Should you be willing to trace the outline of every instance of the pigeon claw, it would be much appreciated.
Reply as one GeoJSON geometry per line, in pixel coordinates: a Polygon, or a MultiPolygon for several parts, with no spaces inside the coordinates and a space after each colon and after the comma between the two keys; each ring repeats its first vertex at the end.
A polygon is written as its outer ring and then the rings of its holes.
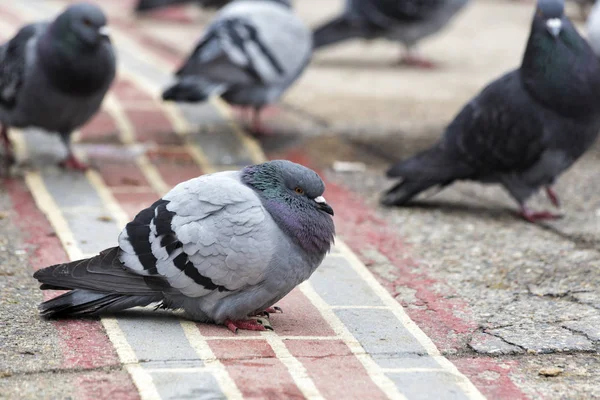
{"type": "Polygon", "coordinates": [[[280,307],[276,306],[272,306],[264,310],[265,312],[269,314],[270,313],[283,313],[283,309],[280,307]]]}
{"type": "Polygon", "coordinates": [[[239,329],[254,331],[260,331],[273,330],[269,323],[259,318],[254,319],[234,320],[226,319],[223,324],[231,331],[236,334],[239,329]]]}
{"type": "Polygon", "coordinates": [[[66,159],[59,163],[59,166],[64,169],[79,171],[86,171],[89,167],[88,165],[84,163],[79,160],[72,154],[70,154],[66,159]]]}
{"type": "Polygon", "coordinates": [[[520,215],[527,221],[531,223],[535,223],[539,221],[546,220],[552,220],[559,219],[564,216],[560,214],[555,214],[547,211],[537,212],[532,211],[524,207],[521,210],[520,215]]]}
{"type": "Polygon", "coordinates": [[[399,64],[402,65],[416,68],[425,69],[436,69],[439,67],[437,63],[422,57],[412,54],[407,54],[399,59],[399,64]]]}

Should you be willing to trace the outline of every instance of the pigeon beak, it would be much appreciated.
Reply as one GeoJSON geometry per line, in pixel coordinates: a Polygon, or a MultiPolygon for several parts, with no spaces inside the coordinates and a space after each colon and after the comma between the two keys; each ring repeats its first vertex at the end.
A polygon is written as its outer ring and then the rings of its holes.
{"type": "Polygon", "coordinates": [[[98,29],[98,32],[100,35],[101,36],[108,38],[110,34],[110,29],[108,26],[104,25],[98,29]]]}
{"type": "Polygon", "coordinates": [[[335,215],[333,210],[327,203],[324,197],[322,196],[318,196],[313,200],[317,203],[317,207],[321,210],[331,215],[331,216],[335,215]]]}
{"type": "Polygon", "coordinates": [[[555,38],[560,34],[562,27],[562,23],[561,19],[557,18],[551,18],[546,21],[546,27],[549,33],[555,38]]]}

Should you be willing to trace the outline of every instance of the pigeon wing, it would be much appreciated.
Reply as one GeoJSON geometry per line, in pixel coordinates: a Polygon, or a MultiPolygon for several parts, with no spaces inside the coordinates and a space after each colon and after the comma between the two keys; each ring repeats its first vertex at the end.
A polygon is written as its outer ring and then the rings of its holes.
{"type": "Polygon", "coordinates": [[[26,67],[26,47],[28,42],[47,26],[47,23],[35,23],[27,25],[20,29],[14,37],[0,48],[0,103],[4,108],[12,109],[16,104],[17,96],[23,81],[26,67]]]}
{"type": "Polygon", "coordinates": [[[534,101],[523,88],[518,71],[513,71],[493,82],[463,108],[447,129],[441,145],[445,152],[457,155],[459,159],[468,163],[480,175],[507,171],[524,170],[532,166],[539,158],[547,146],[548,133],[539,115],[539,108],[535,106],[534,101]]]}
{"type": "Polygon", "coordinates": [[[259,283],[263,279],[273,253],[272,238],[273,222],[253,190],[239,182],[236,173],[222,173],[203,176],[180,184],[155,204],[139,213],[134,220],[126,226],[119,239],[119,244],[122,250],[121,260],[127,268],[141,275],[160,275],[183,294],[192,297],[200,297],[215,291],[233,291],[259,283]]]}

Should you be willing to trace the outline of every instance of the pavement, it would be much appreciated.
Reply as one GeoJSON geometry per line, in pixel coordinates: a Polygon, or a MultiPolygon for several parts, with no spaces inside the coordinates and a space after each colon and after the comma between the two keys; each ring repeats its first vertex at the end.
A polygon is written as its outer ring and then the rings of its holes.
{"type": "MultiPolygon", "coordinates": [[[[273,133],[257,141],[244,134],[242,114],[217,100],[195,106],[175,106],[158,101],[160,92],[209,17],[190,6],[167,14],[171,21],[135,20],[124,12],[132,1],[106,0],[101,2],[109,15],[119,56],[119,76],[100,113],[76,135],[76,150],[95,168],[85,174],[66,173],[47,166],[65,154],[57,138],[33,130],[12,133],[21,167],[0,188],[0,398],[96,399],[331,398],[451,399],[476,398],[600,398],[600,291],[600,196],[593,182],[600,168],[598,147],[589,153],[560,180],[557,189],[562,195],[564,220],[532,226],[515,217],[515,207],[501,189],[466,183],[454,185],[408,209],[382,209],[377,204],[378,193],[390,184],[381,173],[392,159],[404,157],[434,141],[450,118],[482,85],[519,62],[533,6],[519,2],[477,1],[462,13],[444,34],[425,42],[420,51],[442,63],[439,70],[425,72],[393,67],[400,50],[392,43],[349,43],[318,54],[308,71],[285,97],[281,106],[267,109],[267,125],[273,133]],[[114,244],[121,226],[176,183],[203,173],[232,169],[278,156],[295,160],[317,169],[327,181],[326,197],[335,209],[338,238],[335,249],[313,276],[281,302],[284,313],[271,316],[274,332],[232,334],[223,327],[194,323],[177,314],[138,309],[95,320],[42,321],[35,308],[44,297],[30,275],[36,268],[91,255],[114,244]],[[342,174],[330,167],[338,160],[364,163],[365,171],[342,174]]],[[[29,0],[0,4],[0,35],[6,37],[25,22],[51,16],[68,2],[29,0]]],[[[312,26],[336,11],[342,1],[305,0],[297,4],[299,14],[312,26]]],[[[534,199],[537,207],[549,207],[542,197],[534,199]]]]}

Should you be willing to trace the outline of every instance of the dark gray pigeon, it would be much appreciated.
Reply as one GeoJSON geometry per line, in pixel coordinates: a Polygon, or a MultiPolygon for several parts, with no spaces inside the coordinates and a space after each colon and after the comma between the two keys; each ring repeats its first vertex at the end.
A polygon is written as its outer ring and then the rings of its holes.
{"type": "Polygon", "coordinates": [[[561,0],[539,0],[532,24],[531,31],[521,66],[493,82],[465,106],[448,127],[440,142],[429,149],[405,161],[396,164],[389,169],[388,176],[402,178],[401,182],[389,190],[381,199],[385,205],[403,205],[419,193],[431,187],[448,185],[458,179],[502,184],[521,207],[521,215],[530,222],[559,217],[549,212],[534,212],[525,207],[526,200],[543,186],[552,201],[558,207],[558,200],[551,187],[557,177],[574,163],[594,142],[600,129],[600,65],[592,49],[563,14],[564,5],[561,0]]]}
{"type": "Polygon", "coordinates": [[[333,211],[322,196],[325,188],[324,183],[314,171],[289,161],[279,160],[244,168],[240,171],[231,171],[202,176],[179,184],[162,198],[136,216],[120,234],[117,247],[105,250],[93,258],[53,266],[37,271],[33,276],[42,283],[41,289],[74,289],[40,305],[42,315],[52,317],[94,315],[159,302],[164,309],[184,309],[193,320],[224,324],[234,332],[238,329],[264,330],[264,326],[247,317],[275,310],[273,305],[314,272],[324,258],[334,240],[333,211]]]}
{"type": "Polygon", "coordinates": [[[465,6],[468,0],[346,0],[346,5],[342,14],[316,29],[313,37],[315,49],[355,38],[373,39],[382,38],[400,42],[406,47],[406,52],[400,60],[402,64],[428,68],[435,67],[434,63],[416,55],[413,51],[414,46],[423,38],[439,31],[465,6]]]}
{"type": "Polygon", "coordinates": [[[253,130],[257,133],[261,131],[259,115],[262,108],[266,105],[276,102],[287,88],[292,85],[308,65],[312,52],[312,40],[310,31],[293,12],[288,0],[239,0],[228,5],[220,11],[186,62],[176,73],[176,83],[164,91],[162,99],[183,102],[200,102],[213,95],[219,95],[230,104],[250,107],[254,108],[254,119],[253,130]]]}
{"type": "Polygon", "coordinates": [[[197,3],[200,7],[205,8],[220,8],[231,2],[233,0],[139,0],[136,6],[135,10],[137,13],[150,11],[171,6],[176,5],[191,3],[197,3]]]}
{"type": "Polygon", "coordinates": [[[2,124],[2,135],[8,160],[14,160],[8,134],[9,127],[38,127],[48,131],[58,133],[68,148],[69,156],[60,164],[67,168],[81,169],[86,167],[73,154],[70,148],[70,134],[89,120],[97,111],[115,75],[115,56],[108,37],[107,20],[101,9],[94,5],[82,3],[70,6],[51,23],[36,23],[24,26],[11,40],[0,47],[0,120],[2,124]]]}

